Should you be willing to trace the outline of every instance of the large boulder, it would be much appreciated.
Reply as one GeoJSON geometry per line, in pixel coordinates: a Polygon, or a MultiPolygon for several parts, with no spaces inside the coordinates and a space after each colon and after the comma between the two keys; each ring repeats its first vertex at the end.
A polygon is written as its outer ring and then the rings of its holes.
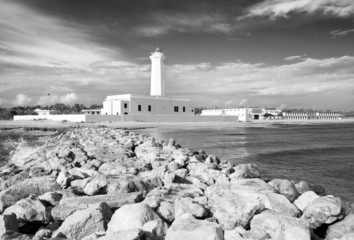
{"type": "Polygon", "coordinates": [[[223,229],[230,230],[234,229],[237,226],[246,226],[252,218],[254,214],[263,210],[264,208],[264,195],[258,193],[252,192],[248,192],[243,189],[239,192],[232,184],[216,184],[218,185],[213,185],[207,188],[204,195],[208,198],[208,205],[209,205],[214,217],[216,218],[223,228],[223,229]]]}
{"type": "Polygon", "coordinates": [[[144,224],[142,229],[144,233],[145,237],[145,240],[164,240],[168,229],[168,225],[163,221],[161,219],[157,219],[157,220],[150,221],[144,224]]]}
{"type": "Polygon", "coordinates": [[[154,141],[147,141],[142,144],[138,146],[135,148],[135,152],[138,158],[144,159],[146,162],[150,162],[154,161],[159,158],[162,150],[162,145],[154,141]]]}
{"type": "Polygon", "coordinates": [[[259,214],[254,216],[250,223],[251,228],[250,232],[252,237],[256,239],[268,239],[295,240],[311,240],[310,231],[305,222],[297,218],[292,217],[279,214],[266,210],[259,214]]]}
{"type": "Polygon", "coordinates": [[[162,201],[159,205],[158,210],[157,208],[156,212],[163,220],[169,224],[171,224],[174,220],[175,219],[175,215],[174,204],[170,202],[166,201],[162,201]]]}
{"type": "Polygon", "coordinates": [[[142,193],[136,192],[134,193],[119,194],[109,195],[101,195],[91,196],[73,197],[62,199],[59,204],[52,209],[51,214],[55,220],[63,221],[70,215],[76,211],[86,209],[92,205],[97,204],[103,202],[107,203],[110,208],[114,210],[124,205],[129,204],[140,202],[144,199],[142,193]]]}
{"type": "Polygon", "coordinates": [[[44,206],[40,200],[33,196],[28,197],[30,198],[23,199],[19,201],[14,205],[9,207],[5,210],[3,214],[5,215],[16,214],[18,222],[21,223],[38,222],[45,223],[49,223],[51,217],[49,209],[44,206]]]}
{"type": "Polygon", "coordinates": [[[246,164],[241,164],[234,167],[233,166],[234,171],[231,175],[230,173],[230,178],[240,179],[251,178],[259,178],[259,173],[258,166],[255,164],[250,163],[246,164]]]}
{"type": "Polygon", "coordinates": [[[90,177],[88,181],[83,189],[84,193],[91,196],[99,193],[101,189],[105,188],[107,185],[107,180],[105,175],[101,174],[97,174],[91,177],[90,177]]]}
{"type": "Polygon", "coordinates": [[[165,240],[224,240],[222,228],[218,224],[204,220],[198,220],[192,217],[188,216],[189,217],[182,217],[174,221],[170,228],[168,229],[165,240]]]}
{"type": "Polygon", "coordinates": [[[19,228],[19,224],[16,218],[16,215],[14,214],[10,214],[12,215],[0,215],[0,238],[5,234],[9,231],[13,231],[18,232],[19,228]]]}
{"type": "Polygon", "coordinates": [[[311,191],[307,191],[303,193],[294,201],[294,204],[302,211],[312,202],[319,197],[315,192],[311,191]]]}
{"type": "Polygon", "coordinates": [[[283,195],[274,193],[269,193],[265,195],[264,204],[265,208],[277,213],[278,213],[294,217],[298,217],[300,214],[300,210],[293,204],[283,195]]]}
{"type": "Polygon", "coordinates": [[[106,203],[99,203],[101,204],[93,205],[86,209],[78,211],[66,218],[60,227],[55,233],[54,236],[64,236],[70,239],[81,239],[86,236],[88,236],[93,233],[98,232],[104,231],[107,229],[107,225],[110,220],[112,216],[112,213],[109,207],[106,203]]]}
{"type": "Polygon", "coordinates": [[[60,185],[56,183],[54,179],[48,176],[43,177],[37,177],[28,179],[18,183],[8,188],[0,193],[0,212],[2,212],[8,207],[12,205],[18,201],[25,198],[29,197],[30,195],[37,196],[44,194],[44,193],[59,190],[61,189],[60,185]]]}
{"type": "Polygon", "coordinates": [[[333,195],[329,195],[324,197],[319,197],[314,200],[304,209],[303,214],[301,218],[305,220],[309,223],[311,228],[317,228],[323,224],[331,224],[342,216],[342,203],[340,198],[332,196],[333,195]]]}
{"type": "Polygon", "coordinates": [[[146,202],[151,208],[156,209],[159,207],[161,202],[164,201],[173,202],[178,198],[188,197],[192,198],[199,197],[204,195],[202,190],[195,186],[190,184],[178,184],[174,183],[161,187],[155,188],[146,195],[144,202],[146,202]]]}
{"type": "Polygon", "coordinates": [[[288,198],[289,201],[292,202],[299,196],[299,194],[296,189],[294,184],[290,181],[285,179],[274,179],[267,183],[274,188],[281,194],[288,198]]]}
{"type": "Polygon", "coordinates": [[[187,213],[191,214],[195,217],[199,219],[202,219],[207,217],[208,215],[208,211],[201,205],[197,203],[193,202],[194,201],[190,198],[181,198],[175,200],[174,208],[175,218],[176,219],[181,216],[187,213]]]}
{"type": "Polygon", "coordinates": [[[329,226],[327,232],[326,240],[345,239],[354,239],[349,236],[354,237],[354,214],[348,214],[344,219],[329,226]]]}
{"type": "Polygon", "coordinates": [[[277,191],[276,190],[261,179],[257,178],[249,179],[237,179],[233,178],[235,179],[231,179],[231,184],[233,193],[234,192],[245,192],[264,193],[262,194],[271,193],[277,193],[277,191]]]}
{"type": "Polygon", "coordinates": [[[146,203],[137,203],[135,204],[131,204],[125,205],[120,208],[116,210],[111,220],[108,225],[107,235],[112,235],[117,232],[128,230],[138,229],[142,229],[145,223],[151,221],[161,219],[146,203]]]}

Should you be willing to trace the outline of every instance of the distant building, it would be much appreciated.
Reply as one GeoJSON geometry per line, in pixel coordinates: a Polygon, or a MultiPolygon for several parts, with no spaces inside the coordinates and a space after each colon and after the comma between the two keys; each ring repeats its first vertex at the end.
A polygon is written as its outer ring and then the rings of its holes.
{"type": "Polygon", "coordinates": [[[334,112],[309,112],[283,112],[282,115],[283,115],[283,119],[292,120],[337,120],[342,119],[342,114],[334,112]]]}
{"type": "Polygon", "coordinates": [[[50,115],[51,111],[49,110],[35,109],[34,112],[35,112],[39,115],[50,115]]]}
{"type": "Polygon", "coordinates": [[[239,121],[245,121],[243,122],[249,121],[262,119],[262,118],[265,113],[265,109],[263,108],[234,108],[232,109],[210,109],[202,110],[201,115],[202,116],[237,116],[239,121]]]}
{"type": "Polygon", "coordinates": [[[138,115],[194,115],[194,111],[192,107],[192,101],[189,99],[177,99],[166,97],[165,85],[165,81],[163,73],[165,54],[158,48],[156,48],[155,52],[151,53],[150,60],[151,58],[151,75],[150,96],[130,94],[107,96],[103,103],[103,107],[101,110],[101,115],[127,115],[131,114],[138,115]]]}
{"type": "Polygon", "coordinates": [[[101,113],[101,109],[86,109],[81,111],[83,112],[83,113],[87,115],[100,115],[101,113]]]}

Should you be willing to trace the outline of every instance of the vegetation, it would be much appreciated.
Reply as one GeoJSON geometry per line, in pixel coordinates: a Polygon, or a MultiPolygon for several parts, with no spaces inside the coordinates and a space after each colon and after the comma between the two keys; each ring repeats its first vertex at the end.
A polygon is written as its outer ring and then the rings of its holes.
{"type": "Polygon", "coordinates": [[[0,108],[0,120],[8,120],[13,119],[14,114],[15,115],[37,115],[37,113],[33,111],[36,109],[49,110],[53,111],[50,113],[52,114],[78,114],[82,113],[82,110],[87,109],[98,109],[102,108],[102,105],[100,105],[94,104],[89,107],[84,106],[86,105],[80,104],[75,104],[71,106],[60,103],[58,103],[50,106],[39,106],[41,105],[33,106],[19,106],[11,108],[0,108]]]}

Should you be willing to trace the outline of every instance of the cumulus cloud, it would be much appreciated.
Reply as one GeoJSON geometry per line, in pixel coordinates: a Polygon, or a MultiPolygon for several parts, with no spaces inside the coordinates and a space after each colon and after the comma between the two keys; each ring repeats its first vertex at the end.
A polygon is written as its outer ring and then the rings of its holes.
{"type": "Polygon", "coordinates": [[[251,6],[248,10],[246,17],[268,17],[273,20],[279,18],[286,18],[295,13],[300,13],[308,15],[321,14],[325,16],[331,16],[344,18],[351,17],[354,12],[354,1],[350,0],[342,0],[338,1],[330,0],[265,0],[258,4],[251,6]]]}
{"type": "Polygon", "coordinates": [[[48,95],[39,97],[37,104],[42,105],[49,105],[57,103],[71,104],[75,103],[79,99],[76,93],[68,93],[64,95],[60,95],[54,94],[53,95],[49,94],[48,95]]]}
{"type": "Polygon", "coordinates": [[[154,14],[151,16],[152,22],[144,25],[136,26],[134,31],[139,35],[147,37],[156,37],[167,34],[172,32],[191,33],[201,32],[206,33],[213,33],[228,34],[232,32],[235,28],[229,21],[226,17],[220,14],[195,14],[178,13],[174,14],[167,14],[169,15],[162,14],[154,14]]]}
{"type": "Polygon", "coordinates": [[[335,30],[330,32],[331,38],[336,38],[343,37],[349,34],[354,32],[354,29],[344,30],[336,29],[338,30],[335,30]]]}
{"type": "Polygon", "coordinates": [[[289,61],[297,60],[301,60],[306,56],[308,55],[305,54],[303,55],[299,55],[291,56],[284,58],[284,60],[289,61]]]}
{"type": "Polygon", "coordinates": [[[60,98],[60,102],[67,104],[71,104],[78,100],[78,98],[76,94],[74,93],[69,93],[65,95],[60,97],[59,100],[60,98]]]}
{"type": "Polygon", "coordinates": [[[24,94],[21,93],[17,95],[15,100],[14,103],[15,105],[22,106],[27,105],[32,102],[32,99],[28,96],[24,94]]]}

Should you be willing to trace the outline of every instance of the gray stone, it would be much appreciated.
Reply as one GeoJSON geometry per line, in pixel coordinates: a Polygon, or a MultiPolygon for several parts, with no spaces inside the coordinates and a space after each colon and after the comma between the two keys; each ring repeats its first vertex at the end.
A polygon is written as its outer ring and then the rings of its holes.
{"type": "Polygon", "coordinates": [[[60,185],[56,183],[54,179],[50,177],[46,176],[42,177],[31,178],[18,183],[8,188],[0,193],[0,212],[3,212],[7,207],[12,205],[18,201],[22,199],[26,198],[31,195],[38,196],[48,192],[59,190],[61,189],[60,185]]]}
{"type": "Polygon", "coordinates": [[[241,164],[234,167],[233,166],[234,172],[235,173],[230,174],[230,178],[240,179],[253,178],[258,178],[259,176],[259,172],[258,167],[256,164],[252,164],[251,163],[247,164],[241,164]]]}
{"type": "Polygon", "coordinates": [[[289,201],[292,202],[299,196],[299,194],[296,189],[294,184],[290,181],[285,179],[274,179],[267,183],[274,188],[281,194],[288,198],[289,201]]]}
{"type": "Polygon", "coordinates": [[[327,232],[326,240],[345,239],[354,239],[354,238],[348,238],[351,237],[349,236],[354,237],[354,214],[348,214],[344,219],[329,226],[327,232]]]}
{"type": "Polygon", "coordinates": [[[303,214],[301,218],[307,221],[310,225],[310,227],[315,229],[323,224],[330,224],[332,223],[341,217],[341,211],[342,203],[340,199],[331,195],[327,195],[329,196],[321,197],[317,198],[310,203],[304,210],[303,214]]]}
{"type": "Polygon", "coordinates": [[[104,202],[108,204],[110,208],[114,210],[124,205],[129,204],[136,203],[142,201],[143,197],[142,193],[137,192],[133,193],[120,194],[108,195],[103,195],[89,196],[91,197],[86,196],[62,199],[59,204],[51,210],[52,215],[55,220],[63,221],[70,215],[76,211],[79,210],[85,209],[92,205],[97,204],[101,202],[104,202]]]}
{"type": "Polygon", "coordinates": [[[90,196],[98,194],[101,189],[107,186],[107,180],[105,175],[101,174],[97,174],[89,178],[89,180],[85,186],[83,190],[85,194],[90,195],[90,196]]]}
{"type": "Polygon", "coordinates": [[[174,221],[175,217],[175,213],[174,206],[172,203],[166,201],[162,201],[159,206],[156,212],[164,221],[170,224],[174,221]]]}
{"type": "Polygon", "coordinates": [[[319,197],[315,192],[311,191],[307,191],[303,193],[294,201],[294,204],[302,211],[312,202],[319,197]]]}
{"type": "Polygon", "coordinates": [[[207,217],[208,215],[208,211],[202,206],[197,203],[194,203],[191,198],[181,198],[175,200],[174,208],[175,218],[176,219],[186,213],[190,213],[191,214],[195,217],[199,219],[202,219],[207,217]]]}
{"type": "Polygon", "coordinates": [[[145,238],[143,230],[139,228],[135,228],[137,229],[125,230],[117,232],[112,232],[114,233],[107,232],[107,235],[104,237],[98,239],[100,240],[145,240],[145,238]]]}
{"type": "Polygon", "coordinates": [[[106,203],[101,203],[89,207],[89,208],[83,210],[79,210],[74,213],[65,219],[65,220],[60,227],[55,233],[54,236],[58,236],[63,235],[67,238],[72,239],[81,239],[84,237],[96,232],[105,231],[108,223],[112,217],[112,213],[109,207],[106,203]]]}
{"type": "Polygon", "coordinates": [[[108,225],[107,234],[108,235],[118,232],[127,230],[131,230],[139,228],[143,228],[144,224],[150,221],[157,220],[161,218],[145,203],[137,203],[135,204],[131,204],[125,205],[120,208],[116,210],[111,220],[108,225]]]}
{"type": "Polygon", "coordinates": [[[51,215],[50,214],[49,209],[44,206],[41,201],[39,201],[36,197],[32,196],[28,197],[30,198],[23,199],[19,201],[14,205],[9,207],[4,211],[3,215],[8,215],[15,214],[19,223],[40,222],[45,223],[49,223],[51,215]]]}
{"type": "Polygon", "coordinates": [[[43,203],[47,205],[54,206],[58,205],[62,197],[62,194],[55,192],[48,192],[42,195],[38,196],[38,199],[42,201],[43,203]]]}
{"type": "Polygon", "coordinates": [[[52,234],[52,231],[48,229],[41,229],[39,230],[38,230],[33,238],[33,240],[45,240],[51,238],[52,234]]]}
{"type": "Polygon", "coordinates": [[[150,221],[144,224],[142,229],[144,233],[145,237],[146,240],[164,240],[168,229],[168,225],[160,219],[158,219],[156,220],[150,221]]]}
{"type": "Polygon", "coordinates": [[[15,214],[11,214],[9,215],[0,215],[0,237],[4,235],[5,233],[9,231],[13,231],[18,232],[19,228],[19,225],[15,214]]]}
{"type": "Polygon", "coordinates": [[[187,217],[182,217],[174,221],[170,228],[168,229],[165,240],[224,240],[222,228],[218,224],[204,220],[198,220],[192,217],[186,216],[187,217]]]}
{"type": "Polygon", "coordinates": [[[256,239],[266,239],[271,238],[271,239],[294,240],[310,240],[311,238],[309,229],[304,221],[297,218],[292,217],[279,214],[266,210],[259,214],[254,216],[251,222],[251,228],[250,232],[252,237],[256,239]]]}

